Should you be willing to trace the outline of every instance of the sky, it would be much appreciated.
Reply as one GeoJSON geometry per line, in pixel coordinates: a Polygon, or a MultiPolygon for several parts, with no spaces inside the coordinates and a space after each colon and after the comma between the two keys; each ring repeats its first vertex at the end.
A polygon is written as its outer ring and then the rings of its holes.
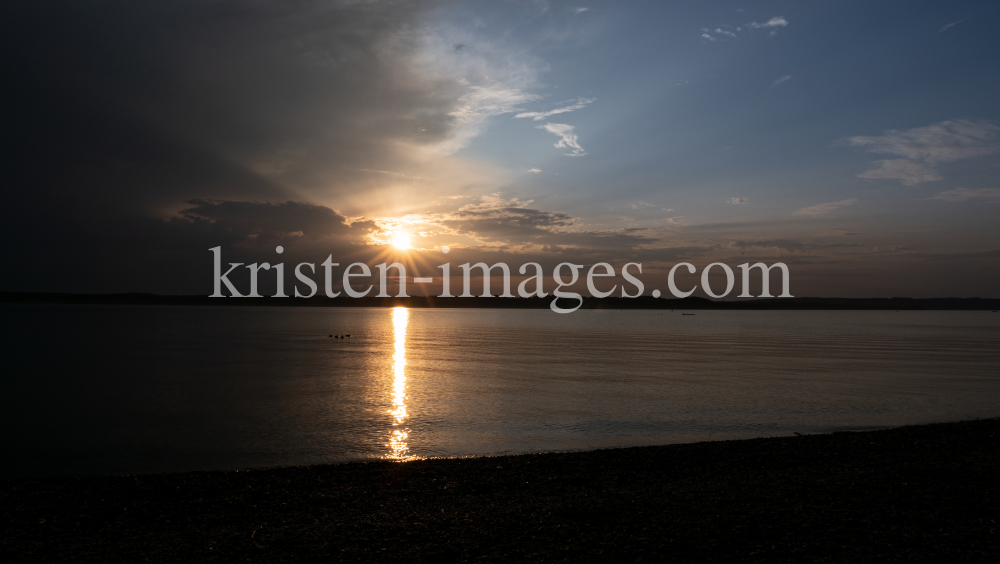
{"type": "Polygon", "coordinates": [[[539,263],[549,270],[558,263],[641,262],[646,290],[665,287],[666,273],[677,263],[785,262],[796,297],[1000,297],[1000,46],[995,37],[1000,5],[985,2],[847,1],[676,2],[199,0],[108,1],[31,0],[8,4],[2,22],[5,81],[5,274],[0,290],[207,295],[212,292],[212,247],[221,246],[225,262],[368,262],[402,260],[415,275],[431,276],[442,262],[539,263]],[[400,229],[411,235],[412,251],[397,251],[387,244],[400,229]]]}

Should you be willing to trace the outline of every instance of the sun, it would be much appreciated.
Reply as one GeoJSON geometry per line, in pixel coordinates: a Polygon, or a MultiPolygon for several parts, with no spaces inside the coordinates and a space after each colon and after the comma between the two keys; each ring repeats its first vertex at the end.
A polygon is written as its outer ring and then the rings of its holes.
{"type": "Polygon", "coordinates": [[[398,231],[393,233],[391,237],[391,244],[398,249],[402,250],[406,250],[411,248],[410,241],[410,235],[407,233],[402,231],[398,231]]]}

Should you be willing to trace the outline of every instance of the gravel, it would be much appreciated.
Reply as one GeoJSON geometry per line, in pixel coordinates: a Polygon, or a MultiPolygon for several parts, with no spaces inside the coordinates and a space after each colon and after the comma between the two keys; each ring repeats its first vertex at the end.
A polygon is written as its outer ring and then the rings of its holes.
{"type": "Polygon", "coordinates": [[[0,557],[6,562],[622,562],[1000,562],[1000,471],[1000,418],[871,431],[565,453],[333,465],[153,475],[22,479],[0,481],[0,557]]]}

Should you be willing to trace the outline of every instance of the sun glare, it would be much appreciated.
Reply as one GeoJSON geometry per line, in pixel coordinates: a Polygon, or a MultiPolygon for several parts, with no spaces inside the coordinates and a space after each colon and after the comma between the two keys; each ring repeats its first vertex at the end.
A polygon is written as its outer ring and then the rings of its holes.
{"type": "Polygon", "coordinates": [[[410,236],[408,233],[401,231],[397,231],[392,235],[391,240],[392,245],[398,249],[402,250],[406,250],[411,248],[410,243],[410,236]]]}

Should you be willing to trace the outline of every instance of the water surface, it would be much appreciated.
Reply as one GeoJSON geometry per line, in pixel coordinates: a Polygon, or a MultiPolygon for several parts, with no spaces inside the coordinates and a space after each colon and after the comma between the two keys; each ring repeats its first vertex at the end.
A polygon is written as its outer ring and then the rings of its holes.
{"type": "Polygon", "coordinates": [[[876,428],[1000,415],[1000,315],[989,312],[923,312],[699,311],[693,316],[667,311],[579,311],[565,316],[542,310],[3,305],[4,374],[0,379],[0,447],[9,455],[2,476],[163,472],[325,463],[378,458],[400,459],[586,449],[876,428]]]}

